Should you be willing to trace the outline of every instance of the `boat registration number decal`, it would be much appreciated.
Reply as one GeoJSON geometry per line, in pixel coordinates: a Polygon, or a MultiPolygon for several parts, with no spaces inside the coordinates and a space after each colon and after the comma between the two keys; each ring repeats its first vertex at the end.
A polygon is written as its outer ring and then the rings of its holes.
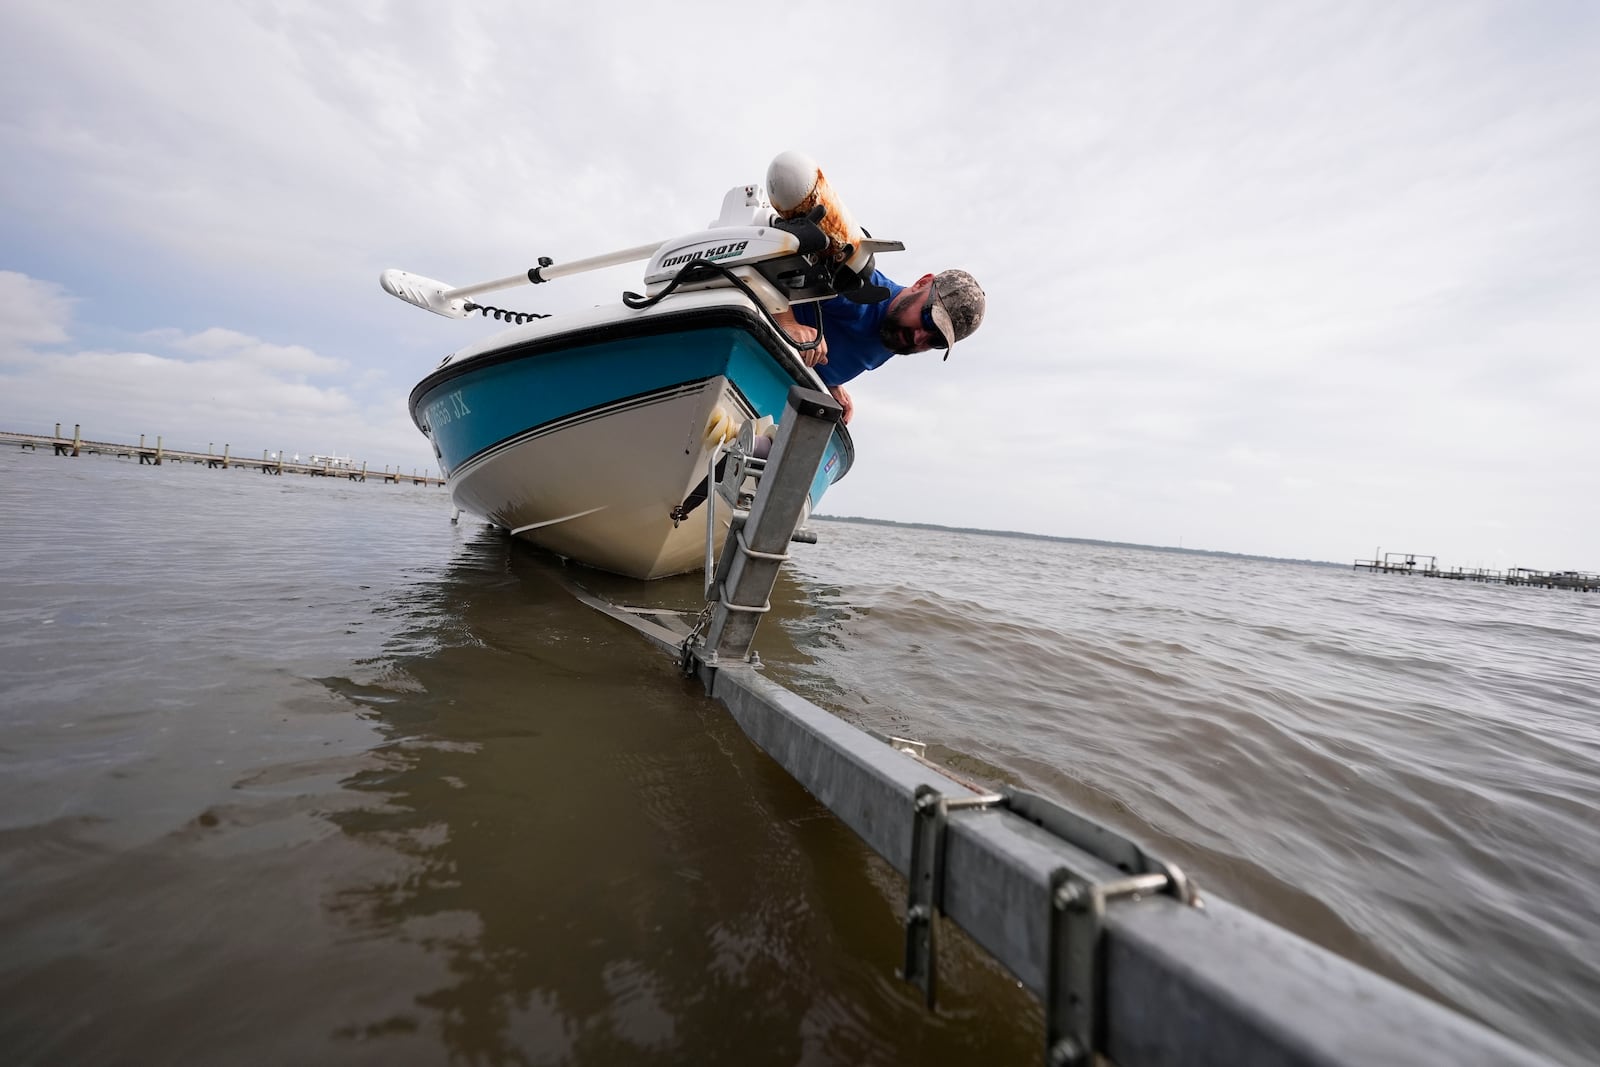
{"type": "Polygon", "coordinates": [[[435,430],[440,426],[447,425],[460,417],[472,414],[459,389],[428,404],[425,411],[425,419],[430,429],[435,430]]]}

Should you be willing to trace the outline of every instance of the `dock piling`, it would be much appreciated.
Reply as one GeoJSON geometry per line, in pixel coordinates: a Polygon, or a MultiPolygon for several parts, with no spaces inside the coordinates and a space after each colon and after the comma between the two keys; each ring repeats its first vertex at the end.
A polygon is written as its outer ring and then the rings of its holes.
{"type": "Polygon", "coordinates": [[[1481,567],[1470,569],[1455,567],[1448,570],[1439,567],[1435,556],[1393,552],[1377,555],[1371,560],[1355,560],[1354,570],[1376,573],[1429,577],[1450,580],[1591,592],[1600,591],[1600,574],[1572,570],[1551,572],[1516,566],[1504,572],[1481,567]]]}

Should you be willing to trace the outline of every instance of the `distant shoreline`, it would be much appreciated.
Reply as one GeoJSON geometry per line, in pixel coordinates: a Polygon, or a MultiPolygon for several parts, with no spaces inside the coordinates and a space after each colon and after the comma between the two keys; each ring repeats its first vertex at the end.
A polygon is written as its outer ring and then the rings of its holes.
{"type": "Polygon", "coordinates": [[[1040,534],[1025,532],[947,526],[928,523],[907,522],[852,516],[820,515],[811,516],[822,521],[837,522],[978,535],[982,536],[1012,538],[1142,550],[1211,557],[1294,564],[1308,566],[1345,568],[1350,565],[1328,561],[1280,557],[1215,550],[1174,547],[1040,534]]]}

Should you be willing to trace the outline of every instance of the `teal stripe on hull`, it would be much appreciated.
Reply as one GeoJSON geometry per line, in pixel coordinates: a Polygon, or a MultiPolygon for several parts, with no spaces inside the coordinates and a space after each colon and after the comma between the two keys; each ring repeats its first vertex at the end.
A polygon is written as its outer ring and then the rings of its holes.
{"type": "MultiPolygon", "coordinates": [[[[447,473],[498,444],[575,415],[722,375],[728,376],[760,415],[780,417],[793,379],[748,331],[727,325],[622,339],[570,348],[538,351],[461,371],[419,397],[414,415],[430,431],[447,473]]],[[[846,453],[835,436],[810,491],[814,503],[847,466],[846,453]]]]}

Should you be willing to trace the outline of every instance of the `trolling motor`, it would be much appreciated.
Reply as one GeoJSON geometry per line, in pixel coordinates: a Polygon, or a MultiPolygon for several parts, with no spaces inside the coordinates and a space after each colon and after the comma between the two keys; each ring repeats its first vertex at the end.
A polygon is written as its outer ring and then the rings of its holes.
{"type": "Polygon", "coordinates": [[[841,295],[857,303],[875,303],[889,298],[887,289],[866,282],[874,271],[876,252],[902,250],[903,242],[872,239],[859,228],[813,159],[795,151],[778,156],[769,168],[766,188],[755,184],[736,187],[725,196],[719,216],[706,229],[663,244],[651,258],[644,275],[648,297],[661,296],[669,285],[682,291],[721,285],[724,270],[750,284],[764,299],[778,298],[768,310],[780,311],[783,305],[841,295]]]}
{"type": "Polygon", "coordinates": [[[730,278],[740,280],[770,314],[780,312],[790,304],[842,295],[859,303],[875,303],[889,298],[886,289],[868,284],[877,252],[904,250],[903,242],[874,239],[857,226],[816,163],[803,153],[786,152],[774,159],[767,173],[767,188],[754,184],[735,187],[725,196],[719,216],[705,229],[682,237],[561,263],[540,256],[537,265],[521,274],[457,287],[400,269],[385,270],[379,280],[385,292],[446,317],[461,318],[483,307],[470,299],[482,294],[528,284],[536,284],[625,263],[646,260],[647,301],[654,302],[671,289],[686,291],[728,284],[730,278]],[[697,260],[708,268],[683,269],[697,260]]]}
{"type": "Polygon", "coordinates": [[[834,190],[814,159],[798,151],[788,151],[775,158],[769,167],[767,175],[767,192],[781,220],[807,218],[823,231],[828,243],[820,258],[834,267],[832,290],[857,303],[876,303],[889,299],[887,288],[866,283],[875,268],[875,252],[903,250],[903,243],[895,241],[875,241],[867,231],[856,224],[848,208],[834,190]]]}

